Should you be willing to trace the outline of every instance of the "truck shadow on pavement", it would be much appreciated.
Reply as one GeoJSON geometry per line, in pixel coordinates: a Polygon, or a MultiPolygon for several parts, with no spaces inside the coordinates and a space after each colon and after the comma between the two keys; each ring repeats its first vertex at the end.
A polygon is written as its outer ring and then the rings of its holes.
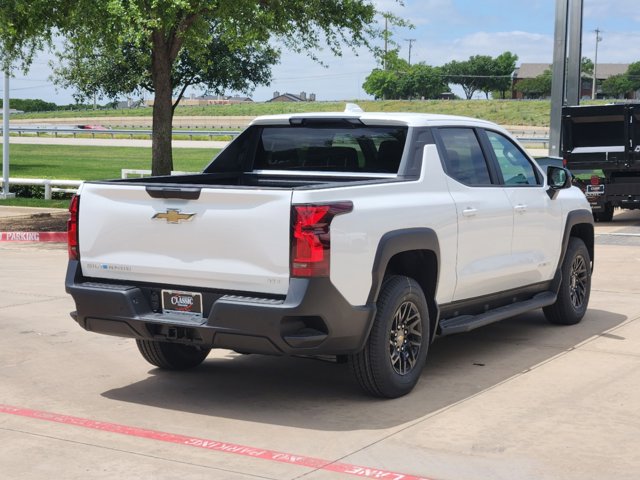
{"type": "Polygon", "coordinates": [[[389,428],[410,422],[445,408],[497,385],[559,355],[570,351],[589,338],[601,335],[626,320],[626,316],[599,310],[589,310],[581,325],[566,327],[547,324],[541,311],[532,312],[461,335],[439,338],[431,345],[426,368],[418,385],[411,394],[397,400],[382,400],[369,397],[360,391],[346,364],[337,364],[308,359],[234,354],[212,356],[196,369],[185,372],[167,372],[153,368],[147,378],[139,382],[105,392],[103,396],[109,399],[183,412],[270,424],[333,431],[389,428]]]}

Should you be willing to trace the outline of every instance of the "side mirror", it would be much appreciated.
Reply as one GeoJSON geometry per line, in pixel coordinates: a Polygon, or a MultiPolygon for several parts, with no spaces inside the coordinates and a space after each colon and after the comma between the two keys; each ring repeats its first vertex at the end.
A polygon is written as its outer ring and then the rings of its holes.
{"type": "Polygon", "coordinates": [[[547,193],[551,199],[554,199],[557,194],[558,190],[570,188],[572,184],[572,175],[567,169],[554,166],[547,166],[547,184],[549,188],[547,193]]]}

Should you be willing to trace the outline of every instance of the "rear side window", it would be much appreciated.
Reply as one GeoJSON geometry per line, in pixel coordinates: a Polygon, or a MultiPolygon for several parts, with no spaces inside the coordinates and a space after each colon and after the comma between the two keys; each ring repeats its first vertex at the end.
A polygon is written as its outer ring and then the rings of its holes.
{"type": "Polygon", "coordinates": [[[261,128],[258,140],[254,170],[295,170],[361,172],[378,173],[397,173],[406,141],[407,127],[369,126],[286,126],[266,126],[261,128]]]}
{"type": "Polygon", "coordinates": [[[539,182],[532,164],[517,146],[510,140],[497,132],[487,131],[486,133],[497,160],[505,185],[509,186],[520,185],[537,185],[539,182]]]}
{"type": "Polygon", "coordinates": [[[473,129],[469,128],[440,128],[439,132],[445,152],[444,153],[445,167],[448,175],[461,183],[468,185],[491,185],[491,180],[486,161],[479,142],[473,129]]]}

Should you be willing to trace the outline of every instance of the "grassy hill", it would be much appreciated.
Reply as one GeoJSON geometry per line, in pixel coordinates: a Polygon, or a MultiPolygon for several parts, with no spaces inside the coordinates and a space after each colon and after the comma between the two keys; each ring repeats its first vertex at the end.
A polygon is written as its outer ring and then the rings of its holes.
{"type": "MultiPolygon", "coordinates": [[[[550,100],[472,100],[380,101],[354,101],[366,111],[390,111],[453,114],[482,118],[505,125],[549,126],[550,100]]],[[[197,107],[178,107],[175,112],[175,116],[252,116],[283,113],[300,113],[316,111],[344,111],[345,102],[311,102],[289,103],[284,102],[264,103],[250,103],[197,107]]],[[[151,116],[152,112],[150,107],[132,109],[116,110],[98,110],[62,111],[22,114],[11,117],[17,119],[37,119],[86,117],[141,116],[151,116]]]]}

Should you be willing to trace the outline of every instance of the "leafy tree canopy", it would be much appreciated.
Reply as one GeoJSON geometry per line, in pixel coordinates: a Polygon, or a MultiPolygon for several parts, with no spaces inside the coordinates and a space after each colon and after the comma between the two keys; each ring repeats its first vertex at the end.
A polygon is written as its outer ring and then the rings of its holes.
{"type": "Polygon", "coordinates": [[[368,94],[372,95],[377,99],[390,99],[417,98],[434,99],[439,98],[442,93],[449,90],[444,80],[443,73],[439,67],[433,67],[422,62],[409,66],[408,62],[398,57],[398,50],[393,50],[386,55],[385,62],[387,69],[374,69],[364,82],[363,88],[368,94]]]}
{"type": "Polygon", "coordinates": [[[635,91],[640,90],[640,62],[636,62],[631,64],[630,64],[626,73],[629,81],[630,90],[634,90],[635,91]]]}
{"type": "Polygon", "coordinates": [[[370,46],[368,41],[381,33],[374,26],[376,11],[372,0],[216,0],[106,0],[102,2],[83,0],[12,0],[0,3],[0,48],[5,62],[14,61],[21,66],[27,67],[36,51],[52,40],[54,34],[63,35],[72,49],[62,53],[63,64],[59,67],[60,82],[81,86],[81,94],[100,93],[111,96],[118,90],[148,89],[154,93],[152,167],[153,174],[168,174],[172,168],[171,129],[173,110],[172,96],[183,91],[185,81],[200,80],[211,90],[239,87],[247,90],[254,84],[269,81],[268,66],[277,60],[277,51],[268,43],[274,39],[291,50],[305,53],[316,60],[324,47],[338,56],[344,47],[370,46]],[[234,67],[229,74],[225,67],[232,63],[234,67]],[[222,55],[222,59],[212,58],[211,54],[222,55]]]}
{"type": "Polygon", "coordinates": [[[587,57],[582,57],[581,62],[581,70],[582,74],[591,75],[593,75],[594,68],[594,64],[592,60],[587,57]]]}
{"type": "Polygon", "coordinates": [[[476,91],[480,91],[484,92],[487,98],[492,90],[501,91],[504,98],[504,92],[510,89],[511,83],[511,76],[515,68],[515,64],[518,57],[508,51],[495,58],[485,55],[477,55],[469,57],[467,61],[452,61],[442,66],[442,68],[449,83],[460,85],[465,93],[466,99],[471,99],[476,91]]]}
{"type": "Polygon", "coordinates": [[[534,78],[526,78],[516,83],[514,89],[517,91],[522,93],[524,97],[534,99],[547,97],[551,94],[552,74],[551,70],[547,69],[541,74],[534,78]]]}
{"type": "Polygon", "coordinates": [[[604,80],[601,86],[602,91],[606,97],[620,98],[625,96],[629,92],[633,90],[631,82],[627,74],[621,74],[617,75],[614,75],[604,80]]]}
{"type": "MultiPolygon", "coordinates": [[[[46,102],[40,99],[11,99],[10,104],[11,108],[12,108],[26,112],[34,112],[53,111],[58,109],[57,104],[50,102],[46,102]]],[[[4,100],[0,99],[0,108],[1,108],[4,100]]]]}

